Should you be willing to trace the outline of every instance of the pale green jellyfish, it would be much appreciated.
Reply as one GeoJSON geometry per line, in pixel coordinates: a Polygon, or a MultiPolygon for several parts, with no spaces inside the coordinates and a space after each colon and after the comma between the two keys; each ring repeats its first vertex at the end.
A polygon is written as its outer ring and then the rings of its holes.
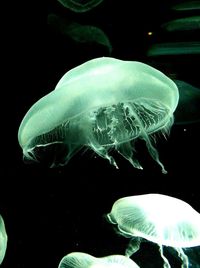
{"type": "Polygon", "coordinates": [[[75,12],[79,12],[79,13],[88,11],[99,5],[103,0],[88,0],[84,1],[80,0],[58,0],[63,6],[75,12]]]}
{"type": "Polygon", "coordinates": [[[140,246],[140,242],[143,240],[147,240],[158,244],[164,263],[163,268],[171,268],[170,264],[163,253],[163,246],[173,247],[177,252],[182,261],[182,268],[189,268],[189,261],[182,248],[187,248],[200,246],[200,214],[185,202],[179,199],[165,195],[157,194],[143,194],[145,195],[140,195],[121,198],[115,202],[110,213],[107,216],[109,221],[114,224],[117,224],[119,231],[123,236],[132,238],[126,250],[126,256],[130,256],[138,250],[140,246]]]}
{"type": "Polygon", "coordinates": [[[105,33],[99,28],[95,26],[91,25],[82,25],[78,23],[74,22],[69,22],[68,20],[60,18],[60,17],[54,14],[49,14],[48,17],[48,21],[49,25],[50,25],[62,34],[66,35],[72,39],[73,40],[80,43],[95,43],[103,46],[107,48],[107,49],[110,55],[112,51],[112,46],[109,39],[105,33]]]}
{"type": "Polygon", "coordinates": [[[58,148],[51,166],[65,165],[75,153],[85,146],[91,149],[100,156],[110,161],[110,163],[117,167],[115,160],[110,154],[110,150],[115,149],[136,168],[142,169],[142,167],[134,155],[134,141],[139,138],[144,140],[151,156],[161,167],[163,173],[167,173],[159,159],[158,153],[153,144],[156,137],[152,137],[152,134],[159,131],[164,134],[168,133],[173,123],[173,113],[177,107],[179,96],[176,84],[164,74],[149,65],[140,62],[128,61],[124,61],[107,57],[102,57],[91,60],[73,69],[65,74],[58,83],[55,90],[42,98],[32,106],[25,116],[19,128],[18,137],[19,143],[22,148],[25,158],[32,160],[40,160],[41,153],[47,153],[49,148],[54,145],[60,148],[62,145],[62,154],[58,148]]]}
{"type": "Polygon", "coordinates": [[[192,1],[188,1],[179,3],[173,6],[172,9],[179,11],[183,11],[198,10],[196,11],[200,10],[200,2],[199,0],[196,0],[192,1]]]}
{"type": "Polygon", "coordinates": [[[0,216],[0,266],[1,264],[2,263],[5,256],[6,251],[7,247],[7,237],[4,221],[1,215],[0,216]]]}
{"type": "Polygon", "coordinates": [[[200,89],[190,84],[180,80],[174,80],[178,88],[179,92],[179,102],[176,110],[174,114],[175,118],[175,124],[187,124],[200,122],[200,89]]]}
{"type": "Polygon", "coordinates": [[[147,52],[147,56],[153,56],[172,55],[187,55],[200,54],[200,42],[196,41],[189,41],[187,42],[180,42],[164,43],[160,43],[152,45],[147,52]]]}
{"type": "Polygon", "coordinates": [[[112,255],[104,257],[97,258],[90,255],[86,253],[78,252],[73,252],[63,257],[59,264],[58,268],[139,268],[139,266],[133,261],[129,258],[125,256],[119,255],[112,255]]]}
{"type": "Polygon", "coordinates": [[[186,17],[170,21],[162,25],[163,26],[161,27],[170,32],[177,31],[184,31],[199,30],[200,28],[200,16],[192,16],[190,17],[186,17]]]}

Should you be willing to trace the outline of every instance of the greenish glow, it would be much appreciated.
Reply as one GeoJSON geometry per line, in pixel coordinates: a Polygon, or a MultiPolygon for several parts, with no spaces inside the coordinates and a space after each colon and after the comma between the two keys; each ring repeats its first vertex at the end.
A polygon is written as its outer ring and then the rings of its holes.
{"type": "Polygon", "coordinates": [[[175,114],[175,123],[178,124],[184,124],[195,123],[200,122],[200,89],[191,85],[190,84],[180,80],[174,80],[179,90],[179,102],[176,110],[174,116],[175,114]]]}
{"type": "Polygon", "coordinates": [[[69,254],[62,258],[58,267],[59,268],[139,268],[139,266],[133,261],[129,258],[125,256],[119,255],[112,255],[104,257],[98,258],[92,256],[88,254],[80,252],[74,252],[69,254]]]}
{"type": "Polygon", "coordinates": [[[198,1],[189,1],[180,3],[173,6],[172,9],[179,11],[183,11],[196,10],[200,10],[200,1],[196,0],[198,1]]]}
{"type": "Polygon", "coordinates": [[[162,25],[162,27],[168,31],[173,32],[171,31],[176,31],[195,30],[199,30],[200,28],[200,16],[190,16],[192,17],[187,17],[174,20],[168,22],[162,25]]]}
{"type": "Polygon", "coordinates": [[[68,20],[60,18],[60,17],[54,14],[50,14],[48,17],[48,23],[58,31],[64,35],[68,36],[73,40],[80,43],[96,43],[104,46],[108,49],[109,53],[110,54],[112,50],[112,46],[107,36],[102,30],[97,27],[90,25],[81,25],[77,23],[73,22],[69,22],[68,20]]]}
{"type": "Polygon", "coordinates": [[[126,250],[126,255],[130,256],[138,250],[140,242],[143,239],[153,242],[159,245],[161,255],[164,262],[163,268],[167,268],[171,267],[167,259],[163,254],[163,245],[173,247],[177,252],[182,261],[182,267],[187,268],[189,267],[188,259],[182,248],[193,247],[200,246],[200,214],[184,201],[173,197],[159,194],[145,194],[143,195],[125,197],[118,200],[114,203],[111,211],[107,216],[109,221],[113,224],[117,224],[120,233],[126,237],[130,237],[134,238],[130,242],[126,250]]]}
{"type": "Polygon", "coordinates": [[[196,54],[200,54],[200,42],[175,42],[171,43],[161,43],[153,45],[148,51],[147,54],[149,56],[153,56],[172,55],[187,55],[196,54]]]}
{"type": "Polygon", "coordinates": [[[99,5],[103,0],[83,0],[58,0],[63,6],[75,12],[79,12],[79,13],[88,11],[99,5]]]}
{"type": "Polygon", "coordinates": [[[179,96],[177,87],[174,82],[161,72],[150,66],[141,62],[125,61],[107,57],[102,57],[91,60],[69,71],[62,77],[53,91],[36,102],[26,114],[19,128],[18,137],[19,143],[23,150],[24,156],[29,159],[37,160],[41,150],[46,152],[49,146],[63,144],[65,148],[63,159],[56,161],[56,154],[52,166],[66,164],[74,154],[84,146],[90,148],[100,156],[110,161],[110,163],[117,167],[115,160],[109,153],[111,149],[115,149],[135,167],[141,169],[143,169],[134,155],[134,140],[139,138],[144,140],[151,156],[162,168],[162,172],[166,173],[163,165],[159,159],[158,153],[153,144],[155,136],[153,140],[150,135],[159,131],[164,134],[168,133],[170,128],[173,123],[173,113],[177,107],[179,96]]]}
{"type": "Polygon", "coordinates": [[[4,221],[1,215],[0,216],[0,264],[2,263],[6,252],[7,246],[7,237],[4,221]]]}

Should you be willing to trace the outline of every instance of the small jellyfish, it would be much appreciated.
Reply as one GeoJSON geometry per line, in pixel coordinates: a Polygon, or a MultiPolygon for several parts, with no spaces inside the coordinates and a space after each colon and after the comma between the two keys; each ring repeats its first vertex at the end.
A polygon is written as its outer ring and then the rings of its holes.
{"type": "Polygon", "coordinates": [[[98,44],[105,47],[108,51],[110,55],[112,51],[112,46],[109,39],[105,33],[104,32],[104,31],[97,27],[92,25],[82,25],[78,23],[66,20],[54,14],[49,14],[48,17],[48,21],[49,25],[50,25],[62,34],[66,35],[72,39],[73,40],[79,43],[87,43],[98,44]]]}
{"type": "Polygon", "coordinates": [[[196,11],[200,10],[200,2],[199,0],[196,0],[192,1],[188,1],[179,3],[173,6],[172,5],[172,9],[173,9],[177,11],[187,11],[194,10],[192,11],[198,10],[196,11]]]}
{"type": "Polygon", "coordinates": [[[138,139],[143,139],[152,158],[161,166],[163,174],[167,172],[160,161],[158,153],[154,146],[155,137],[151,134],[158,132],[168,134],[174,119],[173,114],[178,104],[179,94],[176,84],[163,73],[148,65],[140,62],[128,61],[124,61],[107,57],[102,57],[91,60],[75,68],[68,72],[62,77],[53,91],[39,100],[32,106],[23,119],[19,129],[18,136],[19,143],[23,150],[23,154],[26,159],[41,161],[41,155],[47,155],[48,149],[54,145],[57,147],[61,146],[63,149],[57,149],[51,164],[52,167],[67,164],[71,157],[82,148],[86,147],[91,149],[103,158],[108,159],[111,164],[117,167],[116,163],[110,152],[113,148],[132,164],[135,168],[142,169],[142,167],[134,154],[134,141],[138,139]]]}
{"type": "Polygon", "coordinates": [[[115,202],[110,213],[107,216],[109,221],[113,224],[117,224],[119,231],[123,236],[132,238],[126,250],[126,256],[130,256],[140,248],[140,242],[144,239],[158,244],[164,263],[163,268],[171,268],[169,262],[163,253],[163,246],[173,247],[177,252],[182,261],[182,268],[189,268],[189,261],[182,248],[187,248],[200,246],[200,214],[185,202],[179,199],[165,195],[157,194],[143,194],[145,195],[140,195],[121,198],[115,202]]]}
{"type": "Polygon", "coordinates": [[[59,264],[58,268],[139,268],[139,266],[133,261],[129,258],[125,256],[119,255],[112,255],[104,257],[97,258],[90,255],[86,253],[78,252],[73,252],[63,257],[59,264]]]}
{"type": "Polygon", "coordinates": [[[0,264],[2,263],[6,252],[7,246],[7,237],[4,221],[1,215],[0,216],[0,264]]]}
{"type": "Polygon", "coordinates": [[[94,8],[100,4],[103,0],[88,0],[84,1],[80,0],[58,0],[63,6],[71,10],[72,11],[79,13],[85,12],[90,10],[94,8]]]}
{"type": "Polygon", "coordinates": [[[170,21],[167,21],[169,22],[163,24],[161,27],[170,32],[177,31],[186,31],[199,30],[200,28],[200,16],[192,16],[190,17],[186,17],[170,21]]]}
{"type": "Polygon", "coordinates": [[[191,55],[200,54],[200,42],[196,41],[188,41],[186,42],[179,42],[161,43],[155,44],[150,47],[147,52],[147,56],[154,56],[173,55],[191,55]]]}
{"type": "Polygon", "coordinates": [[[179,92],[179,102],[176,110],[174,114],[175,118],[175,124],[188,124],[200,122],[200,108],[199,110],[200,104],[200,89],[186,82],[179,80],[173,80],[176,84],[178,88],[179,92]]]}

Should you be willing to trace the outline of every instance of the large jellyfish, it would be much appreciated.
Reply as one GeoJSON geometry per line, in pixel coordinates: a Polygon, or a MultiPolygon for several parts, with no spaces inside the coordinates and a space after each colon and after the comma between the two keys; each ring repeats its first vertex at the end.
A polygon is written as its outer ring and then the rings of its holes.
{"type": "Polygon", "coordinates": [[[115,202],[110,213],[107,216],[109,221],[114,224],[117,224],[119,231],[124,236],[132,238],[126,250],[126,255],[130,256],[139,249],[141,240],[145,239],[159,245],[160,252],[164,262],[163,268],[171,268],[170,264],[163,253],[163,246],[173,247],[177,252],[182,261],[182,268],[189,268],[189,261],[182,248],[187,248],[200,246],[200,214],[185,202],[179,199],[165,195],[157,194],[143,194],[145,195],[140,195],[121,198],[115,202]]]}
{"type": "Polygon", "coordinates": [[[0,216],[0,264],[2,263],[5,256],[7,245],[7,237],[4,221],[1,215],[0,216]]]}
{"type": "Polygon", "coordinates": [[[19,128],[18,137],[19,143],[22,148],[25,158],[38,161],[43,153],[47,152],[52,145],[63,146],[62,149],[57,149],[51,166],[62,165],[66,164],[74,154],[84,146],[91,149],[100,156],[110,161],[110,163],[117,167],[115,160],[109,153],[111,149],[115,149],[135,167],[141,169],[142,167],[134,155],[134,141],[139,138],[145,140],[149,152],[152,157],[161,167],[164,174],[166,171],[159,159],[158,153],[153,144],[155,138],[151,134],[159,131],[164,134],[168,133],[173,123],[173,113],[177,107],[179,96],[178,90],[176,84],[163,73],[148,65],[140,62],[128,61],[124,61],[107,57],[102,57],[91,60],[73,69],[65,74],[58,83],[55,90],[42,98],[32,106],[25,116],[19,128]]]}
{"type": "Polygon", "coordinates": [[[125,256],[119,255],[112,255],[104,257],[97,258],[90,255],[86,253],[78,252],[73,252],[63,257],[59,264],[58,268],[139,268],[139,266],[133,261],[129,258],[125,256]]]}

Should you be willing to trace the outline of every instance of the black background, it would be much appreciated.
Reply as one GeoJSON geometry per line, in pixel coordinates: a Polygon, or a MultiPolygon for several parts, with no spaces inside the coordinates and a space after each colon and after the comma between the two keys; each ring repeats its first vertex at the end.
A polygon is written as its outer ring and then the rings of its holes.
{"type": "MultiPolygon", "coordinates": [[[[47,25],[47,15],[53,13],[79,23],[95,25],[105,31],[111,42],[113,49],[110,56],[125,60],[136,60],[149,64],[174,77],[200,87],[200,82],[197,67],[199,62],[196,56],[167,56],[154,59],[146,57],[146,52],[152,43],[164,41],[196,40],[196,33],[189,35],[183,32],[178,36],[168,34],[160,29],[161,24],[180,15],[170,9],[170,5],[176,1],[165,1],[159,4],[155,1],[143,2],[106,0],[93,10],[80,14],[66,9],[56,0],[47,2],[45,8],[36,3],[12,6],[4,21],[5,35],[2,52],[4,56],[2,63],[2,91],[4,95],[2,102],[2,166],[0,204],[0,212],[5,221],[8,237],[8,249],[1,268],[10,267],[21,268],[29,266],[38,267],[56,267],[63,256],[73,251],[86,252],[97,257],[115,254],[123,254],[129,240],[116,234],[112,227],[105,219],[104,215],[109,212],[114,201],[123,196],[151,193],[158,193],[167,194],[182,199],[192,205],[196,210],[200,212],[199,195],[199,166],[200,132],[199,123],[191,124],[174,125],[167,140],[160,136],[157,141],[157,149],[160,154],[160,158],[168,171],[167,175],[162,174],[160,168],[149,156],[145,145],[141,142],[137,143],[138,156],[144,168],[143,172],[132,168],[129,163],[113,152],[119,167],[118,171],[105,160],[95,156],[91,151],[82,151],[72,158],[68,165],[62,168],[50,169],[42,165],[27,165],[23,162],[21,149],[18,144],[17,137],[18,128],[23,117],[33,103],[52,90],[63,74],[70,69],[92,58],[109,55],[106,48],[96,43],[88,44],[80,44],[57,32],[47,25]],[[149,31],[153,32],[153,36],[147,36],[149,31]]],[[[142,268],[161,267],[162,263],[156,246],[149,243],[143,243],[141,249],[133,258],[142,268]]],[[[194,268],[200,267],[196,249],[190,253],[194,268]]],[[[169,258],[173,267],[180,267],[178,260],[168,249],[169,258]]]]}

